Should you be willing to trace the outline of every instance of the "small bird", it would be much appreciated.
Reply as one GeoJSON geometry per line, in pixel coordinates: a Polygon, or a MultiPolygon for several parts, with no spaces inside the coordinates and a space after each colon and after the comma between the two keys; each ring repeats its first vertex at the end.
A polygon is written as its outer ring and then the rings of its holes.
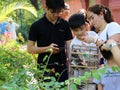
{"type": "Polygon", "coordinates": [[[24,39],[21,33],[18,33],[18,41],[22,43],[23,44],[24,43],[24,39]]]}

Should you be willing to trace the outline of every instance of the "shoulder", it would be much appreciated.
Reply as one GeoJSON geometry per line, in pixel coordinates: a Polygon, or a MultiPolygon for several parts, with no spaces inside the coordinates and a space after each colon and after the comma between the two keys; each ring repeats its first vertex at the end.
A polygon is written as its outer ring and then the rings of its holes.
{"type": "Polygon", "coordinates": [[[111,28],[120,28],[120,25],[116,22],[112,22],[108,24],[108,27],[111,28]]]}
{"type": "Polygon", "coordinates": [[[120,25],[116,22],[112,22],[110,23],[108,24],[110,25],[120,25]]]}
{"type": "Polygon", "coordinates": [[[33,27],[35,25],[37,25],[43,22],[44,20],[44,18],[41,18],[37,20],[32,23],[33,27]]]}
{"type": "Polygon", "coordinates": [[[61,24],[64,25],[68,24],[68,21],[60,17],[59,17],[57,21],[57,24],[61,24]]]}
{"type": "Polygon", "coordinates": [[[74,37],[71,42],[71,45],[75,44],[80,45],[81,45],[82,41],[79,40],[75,37],[74,37]]]}
{"type": "Polygon", "coordinates": [[[120,25],[119,24],[115,22],[112,22],[108,24],[108,28],[107,32],[109,33],[109,36],[111,36],[115,34],[120,33],[120,25]]]}

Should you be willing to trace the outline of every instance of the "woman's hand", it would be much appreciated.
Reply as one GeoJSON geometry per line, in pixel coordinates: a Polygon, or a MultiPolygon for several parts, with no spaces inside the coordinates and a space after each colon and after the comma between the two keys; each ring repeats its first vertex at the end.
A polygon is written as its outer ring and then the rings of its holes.
{"type": "Polygon", "coordinates": [[[109,39],[106,43],[105,42],[101,48],[102,51],[103,49],[109,51],[110,49],[109,45],[112,44],[117,44],[117,42],[115,40],[111,39],[109,39]]]}

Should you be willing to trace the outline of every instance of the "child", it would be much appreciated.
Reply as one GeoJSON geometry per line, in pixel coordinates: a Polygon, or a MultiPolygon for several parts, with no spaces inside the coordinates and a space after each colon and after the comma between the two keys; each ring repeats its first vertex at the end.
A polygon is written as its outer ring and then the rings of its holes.
{"type": "MultiPolygon", "coordinates": [[[[81,38],[81,37],[86,36],[96,36],[97,38],[97,34],[93,31],[89,31],[85,30],[87,29],[86,25],[86,21],[84,15],[82,14],[80,14],[76,13],[78,14],[73,14],[69,19],[68,21],[69,25],[69,26],[71,30],[75,36],[71,42],[70,47],[70,58],[71,56],[72,49],[75,45],[78,46],[76,45],[83,46],[95,46],[95,44],[91,43],[92,44],[88,44],[82,41],[81,38]]],[[[80,60],[78,60],[80,65],[87,66],[87,64],[85,59],[81,54],[77,56],[77,58],[78,56],[80,60]]],[[[79,72],[78,70],[74,72],[75,75],[76,76],[81,75],[85,72],[81,72],[84,70],[80,71],[79,72]],[[77,73],[78,72],[78,74],[76,75],[75,73],[77,73]]],[[[76,64],[76,60],[74,60],[73,59],[72,64],[76,64]]],[[[77,46],[76,49],[78,48],[77,46]]],[[[83,52],[82,50],[81,52],[83,52]]]]}

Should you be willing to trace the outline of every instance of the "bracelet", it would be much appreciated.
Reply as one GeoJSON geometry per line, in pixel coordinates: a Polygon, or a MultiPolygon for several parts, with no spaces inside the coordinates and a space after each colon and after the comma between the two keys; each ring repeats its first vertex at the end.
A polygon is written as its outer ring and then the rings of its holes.
{"type": "Polygon", "coordinates": [[[112,43],[108,45],[108,49],[111,50],[114,46],[118,46],[117,45],[116,43],[112,43]]]}

